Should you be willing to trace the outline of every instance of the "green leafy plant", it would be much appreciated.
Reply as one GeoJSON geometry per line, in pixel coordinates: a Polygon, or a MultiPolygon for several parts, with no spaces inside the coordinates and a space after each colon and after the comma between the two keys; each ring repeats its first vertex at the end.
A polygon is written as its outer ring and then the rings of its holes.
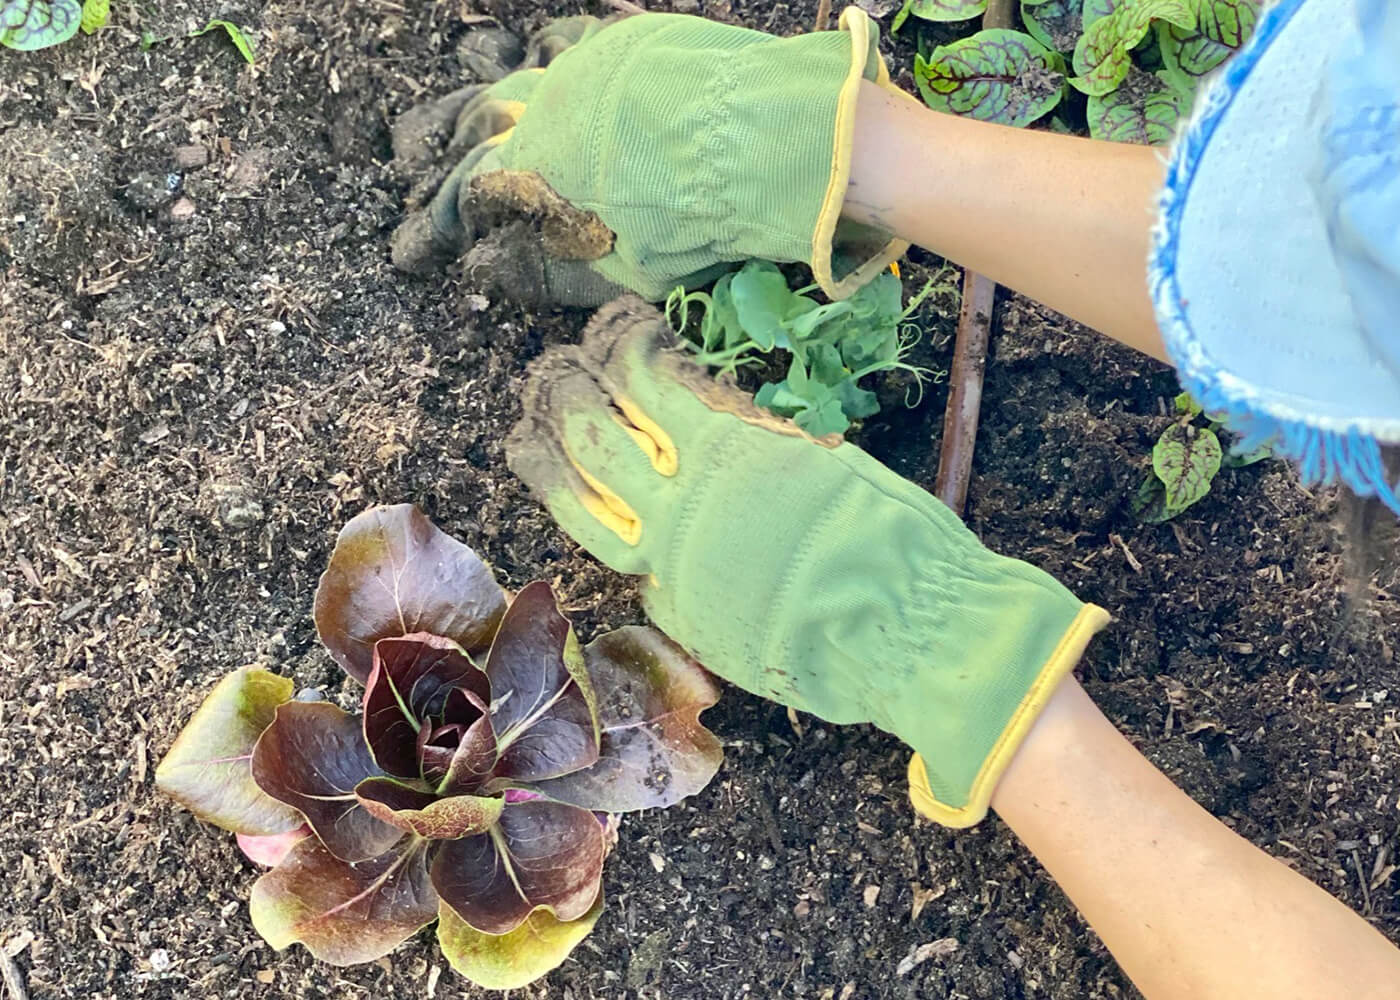
{"type": "Polygon", "coordinates": [[[248,64],[255,64],[255,50],[252,40],[240,26],[228,20],[216,19],[211,21],[201,29],[191,32],[190,37],[197,37],[212,31],[222,29],[248,64]]]}
{"type": "Polygon", "coordinates": [[[920,389],[925,378],[939,374],[906,363],[903,359],[920,334],[906,319],[937,286],[932,280],[904,307],[901,282],[892,272],[884,272],[846,300],[824,304],[809,295],[815,285],[792,291],[780,270],[771,262],[752,260],[738,272],[722,276],[709,293],[677,289],[666,302],[666,315],[675,330],[685,336],[700,362],[730,375],[743,365],[757,364],[777,348],[792,354],[785,379],[764,383],[755,395],[755,403],[790,419],[812,436],[846,432],[852,421],[872,416],[880,410],[875,393],[860,387],[860,379],[881,371],[903,370],[913,374],[920,389]],[[704,310],[698,324],[692,324],[690,308],[698,304],[704,310]]]}
{"type": "Polygon", "coordinates": [[[253,926],[277,950],[299,941],[321,960],[342,965],[376,960],[436,919],[439,943],[453,968],[480,985],[504,990],[527,984],[557,966],[594,926],[602,910],[601,874],[620,813],[669,805],[704,788],[722,761],[719,743],[697,717],[717,700],[717,688],[698,664],[658,632],[646,627],[619,628],[581,647],[546,582],[529,583],[509,603],[484,562],[409,505],[368,509],[343,528],[316,593],[314,618],[324,645],[349,676],[365,686],[358,715],[344,711],[313,693],[293,698],[293,681],[260,669],[243,667],[216,685],[156,770],[157,785],[201,818],[234,832],[248,857],[273,868],[255,882],[249,903],[253,926]]]}
{"type": "MultiPolygon", "coordinates": [[[[1230,57],[1252,33],[1262,0],[1021,0],[1020,11],[1025,32],[991,28],[916,56],[914,79],[926,103],[939,110],[1015,126],[1026,126],[1055,114],[1052,126],[1082,111],[1088,132],[1097,139],[1152,144],[1166,144],[1189,109],[1200,80],[1230,57]]],[[[986,2],[908,2],[895,23],[908,16],[934,21],[963,20],[981,14],[986,2]]]]}
{"type": "Polygon", "coordinates": [[[1205,417],[1200,406],[1185,392],[1175,397],[1176,419],[1160,436],[1153,449],[1151,470],[1132,500],[1132,508],[1136,516],[1147,523],[1159,523],[1172,519],[1205,496],[1221,467],[1244,467],[1270,457],[1271,452],[1266,446],[1244,454],[1225,453],[1220,440],[1222,426],[1219,421],[1205,417]]]}
{"type": "Polygon", "coordinates": [[[87,34],[91,34],[107,23],[110,0],[0,0],[0,46],[26,51],[36,50],[59,44],[73,37],[80,28],[87,34]]]}

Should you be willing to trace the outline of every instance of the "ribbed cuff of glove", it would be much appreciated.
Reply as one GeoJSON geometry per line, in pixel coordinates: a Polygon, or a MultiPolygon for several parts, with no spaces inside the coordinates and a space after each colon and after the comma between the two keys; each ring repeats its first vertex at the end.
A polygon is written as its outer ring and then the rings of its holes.
{"type": "Polygon", "coordinates": [[[1097,606],[1087,603],[1081,609],[1002,729],[966,791],[946,792],[942,801],[935,795],[925,762],[917,751],[911,758],[908,769],[911,803],[922,816],[949,827],[966,828],[980,822],[988,812],[993,791],[1059,684],[1077,665],[1093,636],[1110,622],[1109,613],[1097,606]]]}
{"type": "Polygon", "coordinates": [[[851,67],[839,91],[833,140],[830,178],[813,231],[810,265],[817,284],[832,299],[842,299],[854,293],[907,251],[910,244],[868,227],[840,226],[840,219],[851,174],[855,122],[861,82],[867,79],[892,92],[903,93],[891,83],[888,70],[878,52],[878,35],[864,11],[853,5],[841,13],[840,28],[851,36],[851,67]]]}

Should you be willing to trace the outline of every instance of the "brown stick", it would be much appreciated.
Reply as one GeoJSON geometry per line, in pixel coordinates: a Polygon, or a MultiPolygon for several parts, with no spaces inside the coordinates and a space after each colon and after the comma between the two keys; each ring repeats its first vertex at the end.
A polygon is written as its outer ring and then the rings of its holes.
{"type": "Polygon", "coordinates": [[[6,988],[8,1000],[29,1000],[21,974],[16,964],[6,951],[0,948],[0,979],[6,988]]]}
{"type": "Polygon", "coordinates": [[[971,270],[967,270],[964,277],[962,302],[950,379],[950,391],[946,408],[935,493],[951,510],[961,515],[966,501],[977,432],[987,348],[991,331],[993,306],[997,287],[995,282],[971,270]]]}
{"type": "Polygon", "coordinates": [[[819,0],[814,30],[819,31],[828,30],[830,22],[832,4],[831,0],[819,0]]]}
{"type": "MultiPolygon", "coordinates": [[[[993,281],[968,269],[964,276],[962,307],[957,330],[935,490],[936,495],[956,513],[962,515],[970,482],[976,435],[980,417],[980,403],[997,286],[993,281]]],[[[989,0],[982,22],[982,28],[1012,28],[1015,22],[1015,0],[989,0]]]]}

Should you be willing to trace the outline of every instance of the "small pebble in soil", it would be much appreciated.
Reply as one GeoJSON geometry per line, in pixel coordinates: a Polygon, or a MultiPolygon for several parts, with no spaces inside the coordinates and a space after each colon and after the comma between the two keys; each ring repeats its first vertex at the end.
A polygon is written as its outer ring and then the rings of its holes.
{"type": "Polygon", "coordinates": [[[190,199],[182,197],[172,205],[170,212],[171,219],[177,222],[181,222],[186,221],[191,218],[196,214],[196,206],[190,199]]]}

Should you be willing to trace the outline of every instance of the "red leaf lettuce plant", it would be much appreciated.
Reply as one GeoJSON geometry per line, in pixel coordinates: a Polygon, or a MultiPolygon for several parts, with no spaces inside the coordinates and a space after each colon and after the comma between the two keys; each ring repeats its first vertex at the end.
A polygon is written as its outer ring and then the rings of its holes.
{"type": "Polygon", "coordinates": [[[358,716],[317,697],[292,699],[292,681],[255,668],[241,668],[218,684],[177,739],[157,771],[157,785],[201,818],[234,832],[250,858],[274,866],[255,883],[249,904],[254,927],[277,950],[299,941],[324,962],[343,965],[375,960],[436,919],[439,943],[454,968],[481,986],[502,989],[524,985],[556,967],[591,929],[602,909],[601,872],[617,813],[673,804],[707,785],[722,759],[719,743],[697,718],[718,699],[710,677],[678,647],[649,627],[619,628],[581,647],[546,583],[529,583],[510,603],[476,553],[439,530],[411,505],[368,509],[343,528],[314,599],[317,631],[333,658],[365,688],[358,716]]]}

